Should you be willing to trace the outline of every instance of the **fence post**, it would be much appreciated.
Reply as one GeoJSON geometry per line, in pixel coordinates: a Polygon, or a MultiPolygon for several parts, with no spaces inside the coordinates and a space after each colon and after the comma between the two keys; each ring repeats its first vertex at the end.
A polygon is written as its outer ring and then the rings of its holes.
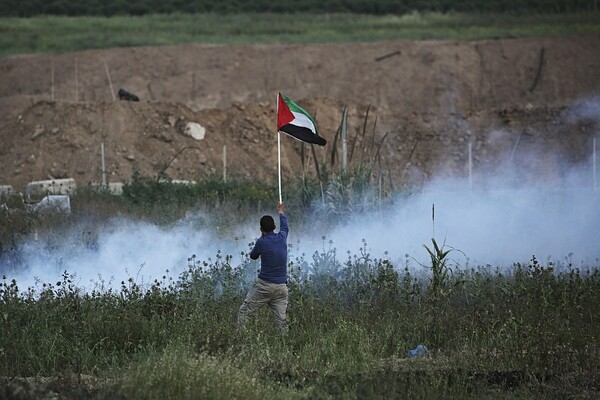
{"type": "Polygon", "coordinates": [[[102,178],[102,184],[105,188],[107,184],[106,179],[105,157],[104,144],[104,142],[102,142],[101,145],[101,158],[102,178]]]}
{"type": "Polygon", "coordinates": [[[113,102],[117,100],[116,99],[113,88],[110,74],[108,68],[107,64],[108,63],[104,62],[105,69],[112,97],[113,101],[113,102]]]}
{"type": "Polygon", "coordinates": [[[227,149],[226,145],[223,145],[223,168],[223,181],[226,182],[227,182],[227,149]]]}
{"type": "Polygon", "coordinates": [[[347,107],[345,107],[343,111],[342,122],[341,134],[342,140],[342,168],[345,170],[347,167],[347,107]]]}
{"type": "Polygon", "coordinates": [[[472,142],[469,142],[468,145],[468,172],[469,186],[469,190],[473,189],[472,188],[472,142]]]}
{"type": "Polygon", "coordinates": [[[54,79],[54,62],[52,59],[51,64],[51,100],[54,101],[55,99],[54,79]]]}
{"type": "Polygon", "coordinates": [[[592,161],[593,167],[593,191],[596,192],[597,190],[597,172],[596,143],[596,137],[594,137],[593,140],[593,152],[592,157],[593,163],[592,161]]]}

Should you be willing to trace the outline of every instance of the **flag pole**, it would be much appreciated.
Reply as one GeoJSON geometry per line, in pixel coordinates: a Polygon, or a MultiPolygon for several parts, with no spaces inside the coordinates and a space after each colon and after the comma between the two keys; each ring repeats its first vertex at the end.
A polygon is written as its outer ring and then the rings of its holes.
{"type": "Polygon", "coordinates": [[[282,199],[281,180],[281,132],[278,131],[278,177],[279,197],[279,203],[282,203],[282,199]]]}
{"type": "MultiPolygon", "coordinates": [[[[278,138],[278,177],[279,199],[279,203],[282,203],[281,177],[281,133],[278,128],[277,130],[278,138]]],[[[278,92],[276,101],[277,119],[279,115],[279,98],[280,94],[278,92]]]]}

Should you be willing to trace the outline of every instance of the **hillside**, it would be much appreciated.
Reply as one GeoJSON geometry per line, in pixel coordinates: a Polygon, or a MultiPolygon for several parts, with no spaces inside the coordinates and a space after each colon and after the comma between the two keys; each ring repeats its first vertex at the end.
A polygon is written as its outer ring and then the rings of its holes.
{"type": "MultiPolygon", "coordinates": [[[[389,169],[396,185],[425,179],[436,173],[465,175],[468,141],[473,143],[475,169],[490,169],[508,155],[539,176],[561,176],[561,161],[580,163],[588,158],[591,138],[597,130],[597,120],[570,118],[569,105],[597,94],[600,87],[600,38],[592,37],[544,39],[511,39],[473,42],[395,41],[367,44],[323,45],[189,45],[95,50],[51,56],[19,56],[0,59],[0,166],[0,184],[9,184],[21,191],[29,180],[72,177],[81,183],[100,181],[100,143],[104,141],[111,182],[129,179],[135,168],[145,175],[153,175],[181,149],[188,146],[171,164],[167,172],[174,179],[193,179],[222,171],[222,145],[227,143],[229,175],[273,179],[276,175],[276,143],[273,130],[275,117],[274,101],[277,90],[289,95],[315,114],[322,135],[330,141],[326,149],[318,149],[318,158],[331,158],[333,138],[338,127],[343,106],[349,106],[350,141],[361,137],[367,106],[371,105],[365,138],[367,148],[371,147],[373,129],[376,143],[389,131],[382,150],[382,168],[389,169]],[[206,138],[200,142],[183,134],[187,122],[197,122],[206,128],[206,138]],[[114,93],[121,87],[140,96],[140,103],[113,101],[108,76],[114,93]]],[[[300,143],[284,140],[283,166],[286,176],[301,170],[300,143]]]]}

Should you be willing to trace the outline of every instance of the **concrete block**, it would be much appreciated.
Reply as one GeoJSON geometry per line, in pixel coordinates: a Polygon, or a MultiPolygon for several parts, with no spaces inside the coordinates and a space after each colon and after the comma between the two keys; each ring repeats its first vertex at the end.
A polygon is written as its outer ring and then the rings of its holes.
{"type": "Polygon", "coordinates": [[[70,178],[60,179],[38,181],[34,181],[27,184],[25,192],[27,197],[41,197],[49,194],[58,195],[73,194],[76,188],[76,183],[74,179],[70,178]]]}

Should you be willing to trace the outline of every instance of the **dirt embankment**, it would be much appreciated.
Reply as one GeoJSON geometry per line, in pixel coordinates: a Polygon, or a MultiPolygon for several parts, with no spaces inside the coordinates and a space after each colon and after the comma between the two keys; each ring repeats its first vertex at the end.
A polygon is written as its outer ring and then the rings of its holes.
{"type": "MultiPolygon", "coordinates": [[[[472,143],[475,169],[493,169],[508,153],[514,162],[542,176],[561,176],[559,160],[579,164],[589,156],[591,137],[599,131],[596,120],[573,120],[565,106],[600,92],[600,38],[566,38],[558,39],[522,39],[469,42],[412,42],[408,41],[339,45],[275,45],[229,46],[186,45],[170,47],[98,50],[52,56],[25,56],[0,59],[0,182],[22,190],[27,181],[72,176],[80,183],[100,181],[100,143],[104,142],[110,181],[129,179],[134,169],[151,176],[182,149],[187,148],[171,162],[167,173],[175,179],[192,179],[222,171],[223,144],[227,144],[228,174],[269,179],[276,177],[275,94],[281,90],[315,114],[322,134],[330,141],[326,148],[317,150],[318,158],[331,157],[333,138],[340,121],[342,106],[349,105],[349,145],[358,137],[353,163],[362,155],[363,127],[368,104],[372,104],[364,136],[366,149],[389,132],[382,149],[383,168],[391,172],[395,184],[422,180],[441,171],[453,175],[465,175],[468,143],[472,143]],[[122,87],[140,96],[141,103],[112,101],[111,84],[113,93],[122,87]],[[197,122],[207,130],[201,142],[184,134],[187,122],[197,122]]],[[[287,176],[301,169],[301,145],[294,140],[284,140],[283,167],[287,176]]]]}

